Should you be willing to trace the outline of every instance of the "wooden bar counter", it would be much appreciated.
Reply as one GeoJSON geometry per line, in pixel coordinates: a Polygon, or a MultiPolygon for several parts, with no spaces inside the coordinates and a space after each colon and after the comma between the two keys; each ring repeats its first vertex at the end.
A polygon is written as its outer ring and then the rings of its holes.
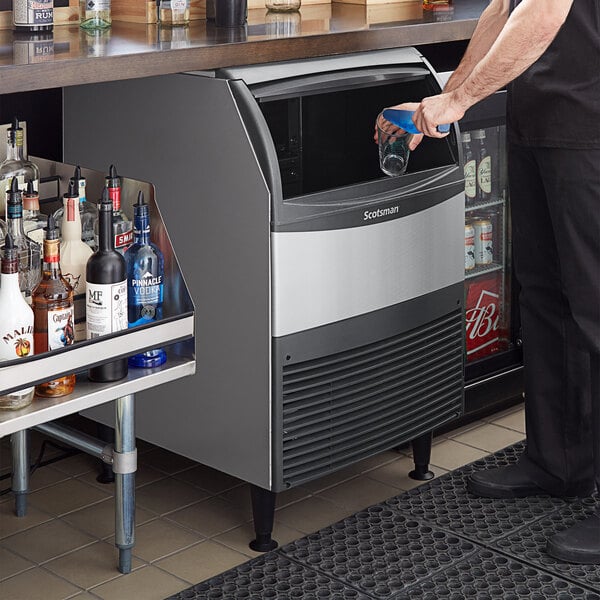
{"type": "Polygon", "coordinates": [[[185,71],[212,69],[225,66],[278,61],[355,52],[368,50],[466,40],[471,37],[478,18],[487,4],[486,0],[455,0],[449,12],[423,12],[420,1],[368,6],[355,4],[338,3],[302,6],[299,14],[288,16],[277,16],[260,9],[250,10],[247,27],[237,30],[216,28],[213,21],[197,20],[182,30],[162,30],[155,24],[142,24],[114,21],[110,30],[90,35],[75,25],[55,26],[53,33],[45,38],[36,37],[26,38],[18,37],[10,30],[0,30],[0,94],[54,88],[79,84],[143,77],[185,71]]]}

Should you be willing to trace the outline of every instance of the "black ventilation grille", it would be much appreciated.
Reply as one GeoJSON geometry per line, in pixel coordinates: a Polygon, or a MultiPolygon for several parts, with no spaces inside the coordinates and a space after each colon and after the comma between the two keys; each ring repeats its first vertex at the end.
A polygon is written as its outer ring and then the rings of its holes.
{"type": "Polygon", "coordinates": [[[458,310],[437,320],[405,333],[344,352],[283,367],[283,481],[289,486],[316,478],[378,452],[398,445],[457,417],[462,409],[463,387],[463,312],[458,310]]]}

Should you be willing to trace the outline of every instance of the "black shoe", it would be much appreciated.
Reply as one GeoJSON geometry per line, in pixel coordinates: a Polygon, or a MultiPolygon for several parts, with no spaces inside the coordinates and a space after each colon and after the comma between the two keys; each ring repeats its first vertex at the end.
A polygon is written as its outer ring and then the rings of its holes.
{"type": "Polygon", "coordinates": [[[467,483],[467,490],[471,493],[477,496],[490,498],[503,499],[520,498],[528,496],[548,494],[547,492],[531,481],[521,466],[517,463],[504,467],[481,471],[472,474],[467,483]]]}
{"type": "Polygon", "coordinates": [[[600,513],[596,513],[586,519],[578,522],[566,530],[553,535],[547,542],[547,553],[554,558],[564,562],[589,565],[595,565],[600,564],[600,513]]]}

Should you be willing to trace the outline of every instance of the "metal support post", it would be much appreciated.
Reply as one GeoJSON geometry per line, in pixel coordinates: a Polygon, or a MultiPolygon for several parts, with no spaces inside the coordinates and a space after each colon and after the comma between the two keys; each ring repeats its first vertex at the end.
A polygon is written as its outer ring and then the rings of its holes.
{"type": "Polygon", "coordinates": [[[135,446],[135,436],[134,409],[135,399],[134,395],[130,394],[117,399],[115,403],[115,440],[113,470],[115,474],[115,544],[119,551],[119,571],[126,573],[131,572],[132,550],[134,543],[135,509],[135,472],[137,468],[137,452],[135,446]]]}
{"type": "Polygon", "coordinates": [[[29,479],[28,430],[25,429],[11,434],[12,470],[12,477],[11,488],[15,498],[15,514],[19,517],[25,516],[27,511],[27,498],[29,479]]]}

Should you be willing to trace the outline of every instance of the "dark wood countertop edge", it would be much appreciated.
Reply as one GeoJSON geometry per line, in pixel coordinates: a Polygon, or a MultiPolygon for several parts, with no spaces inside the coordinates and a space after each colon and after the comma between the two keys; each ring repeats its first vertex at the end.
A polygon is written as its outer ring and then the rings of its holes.
{"type": "Polygon", "coordinates": [[[477,18],[452,22],[411,24],[283,39],[260,40],[174,50],[92,58],[75,58],[43,63],[0,67],[0,82],[3,93],[9,93],[135,78],[195,70],[206,70],[229,66],[262,63],[373,50],[470,39],[477,23],[477,18]]]}

